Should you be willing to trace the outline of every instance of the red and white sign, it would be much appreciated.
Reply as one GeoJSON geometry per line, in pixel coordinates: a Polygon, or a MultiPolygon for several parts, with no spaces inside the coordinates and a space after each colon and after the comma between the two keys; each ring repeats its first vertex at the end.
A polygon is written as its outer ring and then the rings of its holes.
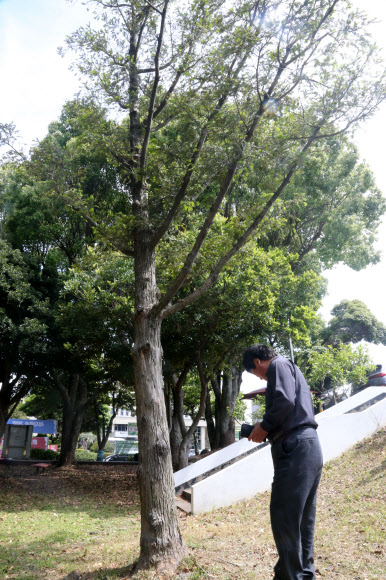
{"type": "Polygon", "coordinates": [[[42,449],[47,450],[48,446],[48,437],[33,437],[31,443],[31,449],[42,449]]]}
{"type": "Polygon", "coordinates": [[[58,450],[58,444],[53,444],[55,445],[48,445],[48,449],[51,450],[55,451],[56,453],[58,450]]]}

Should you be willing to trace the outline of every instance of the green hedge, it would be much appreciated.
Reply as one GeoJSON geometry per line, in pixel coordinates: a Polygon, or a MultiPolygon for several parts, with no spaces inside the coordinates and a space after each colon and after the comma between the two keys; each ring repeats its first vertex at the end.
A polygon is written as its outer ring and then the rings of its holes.
{"type": "Polygon", "coordinates": [[[46,459],[44,460],[58,459],[59,457],[59,453],[49,449],[48,450],[33,448],[35,449],[31,449],[30,456],[31,459],[42,459],[40,460],[46,459]]]}
{"type": "Polygon", "coordinates": [[[81,449],[77,449],[75,452],[75,460],[78,461],[96,461],[97,454],[90,451],[85,450],[81,449]]]}
{"type": "MultiPolygon", "coordinates": [[[[30,458],[36,460],[47,460],[54,459],[54,460],[59,458],[60,453],[51,450],[35,449],[31,449],[30,458]]],[[[86,450],[80,449],[75,450],[75,461],[96,461],[97,454],[86,450]]]]}

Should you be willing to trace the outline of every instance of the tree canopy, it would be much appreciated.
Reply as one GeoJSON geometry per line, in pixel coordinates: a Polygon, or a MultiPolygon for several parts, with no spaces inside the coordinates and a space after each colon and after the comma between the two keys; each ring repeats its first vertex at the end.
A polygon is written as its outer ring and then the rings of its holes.
{"type": "Polygon", "coordinates": [[[386,327],[374,316],[366,305],[359,300],[343,300],[332,309],[331,313],[333,317],[329,322],[323,333],[324,342],[328,344],[351,343],[359,342],[363,340],[377,344],[386,344],[386,327]]]}

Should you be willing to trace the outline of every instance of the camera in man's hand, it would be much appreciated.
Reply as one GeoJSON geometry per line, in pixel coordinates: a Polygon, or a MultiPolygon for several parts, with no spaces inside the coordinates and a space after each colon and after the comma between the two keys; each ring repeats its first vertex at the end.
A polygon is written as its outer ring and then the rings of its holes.
{"type": "Polygon", "coordinates": [[[256,425],[252,425],[244,423],[244,424],[241,425],[240,436],[242,438],[248,438],[255,426],[256,425]]]}

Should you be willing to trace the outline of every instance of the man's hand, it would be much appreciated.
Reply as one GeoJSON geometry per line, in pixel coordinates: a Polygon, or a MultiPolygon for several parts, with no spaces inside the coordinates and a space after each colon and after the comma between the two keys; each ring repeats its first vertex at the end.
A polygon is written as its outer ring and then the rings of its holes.
{"type": "Polygon", "coordinates": [[[264,441],[268,433],[260,427],[260,423],[257,423],[248,438],[249,441],[252,441],[256,443],[260,443],[264,441]]]}

